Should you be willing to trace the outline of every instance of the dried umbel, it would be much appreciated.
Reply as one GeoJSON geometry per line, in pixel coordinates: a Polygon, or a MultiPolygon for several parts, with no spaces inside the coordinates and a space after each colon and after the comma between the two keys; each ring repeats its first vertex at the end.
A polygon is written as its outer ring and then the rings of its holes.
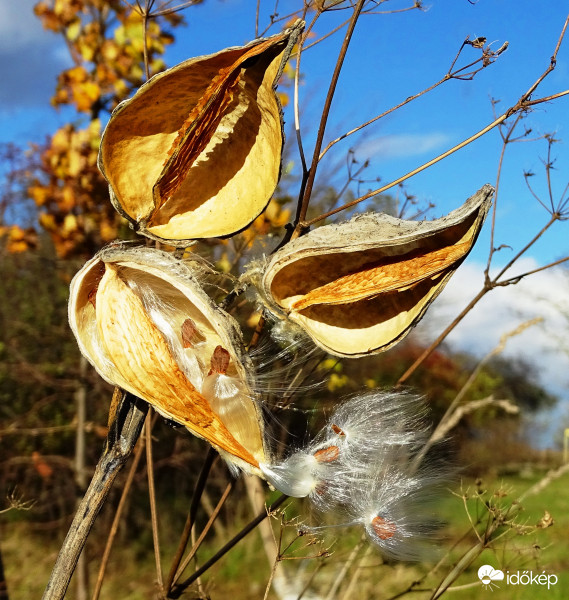
{"type": "Polygon", "coordinates": [[[277,184],[280,174],[283,139],[282,111],[274,88],[292,48],[304,25],[300,21],[291,28],[273,37],[257,40],[243,47],[231,48],[212,55],[191,59],[153,77],[140,88],[133,98],[120,104],[113,113],[102,138],[99,157],[99,167],[110,185],[111,199],[116,209],[144,235],[181,247],[188,246],[191,239],[231,235],[246,227],[264,210],[277,184]]]}
{"type": "Polygon", "coordinates": [[[160,414],[185,426],[194,434],[207,440],[231,463],[249,472],[260,473],[259,464],[265,461],[262,419],[255,400],[250,364],[242,349],[241,334],[234,319],[218,307],[204,291],[187,264],[162,251],[146,248],[115,245],[102,250],[80,270],[71,283],[69,311],[70,324],[82,352],[105,380],[149,402],[160,414]]]}
{"type": "Polygon", "coordinates": [[[402,220],[383,214],[370,213],[357,216],[348,222],[320,227],[289,243],[272,255],[264,268],[260,287],[267,306],[277,317],[286,318],[299,325],[321,348],[334,355],[355,357],[386,350],[402,339],[420,319],[473,246],[490,206],[493,190],[490,185],[485,185],[461,207],[439,220],[418,222],[402,220]]]}

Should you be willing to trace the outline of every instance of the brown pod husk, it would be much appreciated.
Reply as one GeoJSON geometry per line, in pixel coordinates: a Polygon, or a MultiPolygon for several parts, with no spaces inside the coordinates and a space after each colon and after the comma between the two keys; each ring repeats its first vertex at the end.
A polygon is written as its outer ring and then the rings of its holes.
{"type": "Polygon", "coordinates": [[[292,28],[267,39],[258,39],[245,46],[227,49],[216,54],[190,59],[152,78],[142,86],[132,98],[120,104],[113,112],[102,138],[98,163],[101,171],[109,183],[111,200],[116,209],[143,235],[179,247],[187,247],[193,239],[232,235],[249,225],[267,206],[280,176],[283,135],[282,109],[275,91],[276,83],[304,24],[299,20],[292,28]]]}
{"type": "Polygon", "coordinates": [[[489,209],[493,193],[493,186],[485,185],[460,208],[437,220],[419,222],[402,220],[383,214],[362,214],[345,223],[322,226],[290,242],[270,257],[262,275],[261,288],[269,309],[279,317],[286,317],[298,325],[323,349],[338,356],[357,357],[387,350],[402,339],[420,319],[472,248],[489,209]]]}
{"type": "Polygon", "coordinates": [[[159,250],[113,245],[102,250],[79,271],[70,285],[69,320],[81,351],[105,380],[149,402],[162,415],[185,426],[194,434],[207,440],[230,462],[249,472],[260,474],[259,463],[266,461],[262,417],[255,398],[251,364],[243,350],[241,334],[236,321],[216,305],[203,290],[188,265],[159,250]]]}

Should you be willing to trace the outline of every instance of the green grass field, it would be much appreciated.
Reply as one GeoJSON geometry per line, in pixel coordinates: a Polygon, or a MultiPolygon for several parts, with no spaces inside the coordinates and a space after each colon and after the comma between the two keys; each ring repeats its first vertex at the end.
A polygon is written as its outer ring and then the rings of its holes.
{"type": "MultiPolygon", "coordinates": [[[[513,522],[497,525],[493,546],[475,556],[470,565],[451,584],[443,597],[459,600],[491,598],[495,600],[565,600],[569,595],[569,474],[551,483],[538,494],[527,497],[513,522]],[[477,576],[478,568],[486,564],[513,574],[531,570],[534,576],[544,572],[556,575],[559,581],[548,589],[547,585],[509,585],[504,581],[497,581],[498,587],[484,589],[477,576]],[[535,524],[544,516],[545,510],[551,514],[555,524],[545,529],[535,529],[535,524]]],[[[473,548],[477,540],[460,493],[467,492],[471,498],[467,501],[470,516],[478,531],[483,533],[489,515],[484,503],[489,501],[494,518],[508,517],[507,508],[513,500],[540,479],[544,473],[535,471],[519,475],[483,481],[481,485],[466,479],[440,502],[438,508],[448,522],[443,531],[441,564],[434,570],[435,563],[405,564],[383,564],[379,554],[362,547],[342,578],[336,598],[360,600],[386,600],[397,596],[421,600],[432,597],[432,592],[452,569],[452,565],[473,548]],[[400,595],[415,581],[420,581],[409,594],[400,595]]],[[[40,598],[62,537],[33,534],[24,522],[2,526],[2,551],[11,600],[40,598]]],[[[256,531],[243,541],[204,576],[203,582],[212,600],[223,599],[262,598],[270,569],[256,531]]],[[[125,550],[124,540],[113,552],[107,578],[100,599],[127,600],[145,600],[154,598],[154,562],[150,545],[139,542],[125,550]]],[[[359,540],[358,534],[342,533],[331,548],[332,555],[324,560],[286,561],[285,567],[299,582],[315,572],[310,589],[323,599],[359,540]]],[[[98,550],[91,545],[88,551],[92,587],[99,563],[98,550]]],[[[199,558],[201,563],[222,545],[223,541],[215,540],[200,549],[199,558]]],[[[162,539],[164,554],[170,557],[176,540],[162,539]]],[[[299,548],[298,555],[312,555],[318,546],[299,548]]],[[[71,587],[67,598],[72,599],[75,595],[71,587]]],[[[302,537],[297,544],[306,544],[302,537]]],[[[188,598],[197,597],[190,592],[188,598]]]]}

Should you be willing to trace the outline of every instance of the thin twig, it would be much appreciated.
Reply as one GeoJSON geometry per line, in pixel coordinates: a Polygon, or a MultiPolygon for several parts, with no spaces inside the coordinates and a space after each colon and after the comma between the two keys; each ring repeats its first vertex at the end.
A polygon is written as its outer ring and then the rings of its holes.
{"type": "Polygon", "coordinates": [[[296,60],[294,82],[293,109],[294,107],[294,126],[302,169],[302,177],[305,178],[308,170],[307,169],[306,161],[304,151],[300,126],[299,103],[299,89],[300,67],[304,40],[306,39],[304,35],[299,38],[296,60]]]}
{"type": "Polygon", "coordinates": [[[106,568],[109,560],[115,537],[118,532],[120,522],[136,472],[142,456],[145,443],[145,439],[141,437],[138,441],[134,454],[133,460],[130,467],[112,523],[107,540],[101,561],[95,586],[91,600],[98,600],[104,579],[106,568]]]}
{"type": "Polygon", "coordinates": [[[233,483],[229,482],[218,503],[212,512],[207,522],[196,541],[193,545],[190,551],[180,566],[176,573],[175,582],[179,579],[195,555],[202,543],[218,516],[220,511],[228,497],[233,487],[233,483]]]}
{"type": "Polygon", "coordinates": [[[338,589],[345,578],[349,570],[366,540],[365,534],[363,535],[353,549],[332,583],[324,600],[334,600],[337,594],[338,589]]]}
{"type": "MultiPolygon", "coordinates": [[[[307,221],[302,218],[297,224],[297,229],[304,230],[324,219],[384,192],[432,166],[473,142],[504,122],[509,117],[517,113],[523,112],[534,105],[549,101],[550,96],[534,100],[529,100],[532,94],[543,80],[554,70],[556,63],[556,56],[566,31],[569,20],[568,16],[561,33],[554,52],[550,60],[550,64],[538,79],[520,98],[516,103],[488,125],[465,140],[443,153],[397,179],[352,201],[312,219],[307,221]]],[[[567,91],[560,94],[564,95],[569,92],[567,91]]]]}
{"type": "Polygon", "coordinates": [[[259,22],[260,4],[261,0],[257,0],[256,10],[255,17],[255,38],[259,38],[259,22]]]}
{"type": "Polygon", "coordinates": [[[158,527],[158,520],[156,502],[156,496],[154,478],[154,469],[152,447],[152,410],[149,410],[145,424],[146,453],[147,469],[148,490],[151,516],[151,527],[152,531],[155,560],[157,584],[159,590],[164,590],[160,555],[160,547],[158,527]]]}
{"type": "Polygon", "coordinates": [[[189,539],[195,520],[200,500],[206,485],[209,474],[214,461],[217,456],[216,452],[212,447],[208,447],[208,451],[195,486],[189,511],[176,553],[173,559],[164,589],[165,589],[166,596],[175,581],[175,577],[177,572],[189,539]]]}
{"type": "MultiPolygon", "coordinates": [[[[483,56],[465,67],[452,71],[455,64],[466,44],[464,41],[459,50],[446,74],[438,81],[419,92],[408,97],[404,100],[396,105],[367,121],[354,128],[328,143],[328,144],[318,157],[320,161],[324,156],[334,145],[373,123],[392,113],[422,96],[425,95],[451,79],[458,78],[458,74],[465,68],[472,66],[483,60],[483,56]]],[[[480,70],[486,66],[485,64],[480,70]]]]}
{"type": "Polygon", "coordinates": [[[187,579],[175,586],[170,593],[169,597],[174,599],[179,598],[183,591],[189,587],[195,580],[209,569],[238,543],[252,531],[266,518],[271,514],[289,498],[285,495],[281,495],[272,505],[262,512],[246,526],[226,544],[211,558],[187,579]]]}
{"type": "Polygon", "coordinates": [[[569,473],[569,462],[555,469],[553,469],[547,472],[545,476],[518,497],[518,501],[522,502],[526,497],[540,493],[543,489],[553,481],[568,473],[569,473]]]}
{"type": "Polygon", "coordinates": [[[346,54],[358,19],[364,4],[366,0],[358,0],[348,27],[335,67],[325,101],[318,131],[312,161],[301,199],[300,197],[299,206],[295,223],[295,228],[292,234],[292,238],[297,237],[304,229],[304,221],[310,199],[318,165],[318,160],[321,150],[329,114],[336,87],[346,54]]]}

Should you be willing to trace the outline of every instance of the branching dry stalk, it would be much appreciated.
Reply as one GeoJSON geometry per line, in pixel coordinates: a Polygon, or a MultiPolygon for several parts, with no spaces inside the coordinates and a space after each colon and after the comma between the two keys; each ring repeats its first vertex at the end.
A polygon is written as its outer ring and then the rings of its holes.
{"type": "MultiPolygon", "coordinates": [[[[437,348],[465,317],[488,292],[496,287],[509,285],[517,283],[522,279],[530,275],[567,261],[569,257],[563,258],[543,267],[526,272],[507,279],[501,279],[505,274],[546,232],[556,222],[565,219],[566,199],[563,193],[557,210],[551,212],[549,220],[535,236],[522,248],[494,278],[490,279],[489,272],[492,259],[495,252],[494,243],[495,231],[496,199],[493,208],[491,235],[492,241],[487,265],[484,276],[484,283],[481,289],[458,315],[420,355],[398,380],[397,385],[403,385],[416,370],[431,353],[437,348]]],[[[513,141],[513,131],[518,124],[524,111],[535,104],[548,101],[549,97],[536,100],[528,100],[539,85],[555,68],[558,52],[565,35],[569,21],[569,15],[565,21],[556,45],[548,67],[538,79],[518,101],[514,106],[492,122],[490,128],[502,125],[508,117],[516,114],[516,118],[502,137],[503,143],[498,167],[496,189],[496,198],[499,193],[499,186],[505,149],[513,141]]],[[[569,94],[569,90],[565,90],[558,97],[569,94]]],[[[488,127],[481,131],[490,131],[488,127]]],[[[477,133],[475,137],[480,137],[477,133]]],[[[358,199],[355,203],[362,200],[358,199]]]]}
{"type": "Polygon", "coordinates": [[[417,468],[433,445],[444,439],[453,428],[457,426],[463,416],[477,410],[491,405],[499,407],[509,414],[517,414],[520,409],[508,400],[498,400],[491,396],[484,399],[472,401],[464,405],[459,405],[486,364],[494,357],[501,353],[505,348],[508,340],[522,333],[530,327],[543,322],[543,317],[537,317],[521,324],[516,328],[502,335],[499,344],[480,360],[467,379],[464,384],[446,410],[429,439],[413,460],[413,469],[417,468]]]}
{"type": "Polygon", "coordinates": [[[458,59],[464,48],[468,45],[472,45],[468,36],[461,46],[446,74],[438,81],[419,92],[408,97],[398,104],[385,111],[345,133],[328,143],[319,156],[320,161],[332,147],[341,141],[408,104],[432,91],[444,83],[452,79],[459,79],[464,78],[463,71],[480,63],[480,66],[475,70],[469,73],[469,79],[473,79],[476,74],[488,66],[507,49],[507,42],[496,52],[492,52],[492,59],[489,61],[485,59],[487,55],[483,54],[481,57],[465,66],[453,70],[458,59]]]}
{"type": "MultiPolygon", "coordinates": [[[[398,178],[352,201],[309,220],[305,220],[306,208],[301,214],[297,227],[304,231],[316,223],[382,193],[396,186],[417,174],[427,169],[475,141],[502,124],[513,115],[526,112],[530,107],[551,101],[553,97],[558,98],[569,95],[569,90],[561,91],[554,95],[532,100],[530,98],[544,79],[554,70],[557,60],[557,55],[566,31],[569,20],[569,15],[565,22],[548,67],[537,80],[519,99],[516,103],[485,127],[445,152],[398,178]]],[[[306,191],[304,197],[306,198],[306,191]]]]}

